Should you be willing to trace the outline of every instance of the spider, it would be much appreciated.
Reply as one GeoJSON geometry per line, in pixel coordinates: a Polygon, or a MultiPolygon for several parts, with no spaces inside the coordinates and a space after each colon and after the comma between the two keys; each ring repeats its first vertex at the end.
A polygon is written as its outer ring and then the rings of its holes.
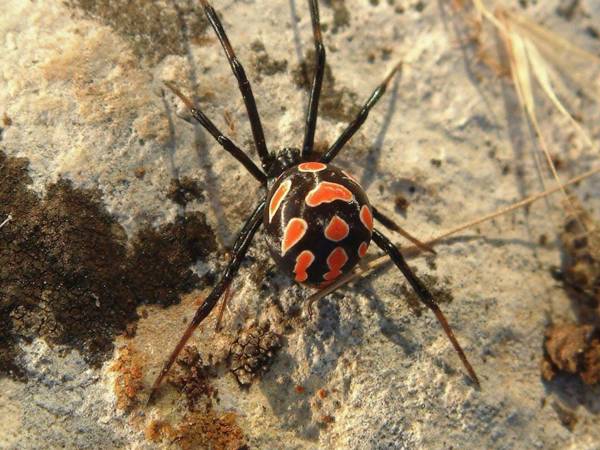
{"type": "Polygon", "coordinates": [[[373,225],[374,218],[387,228],[401,233],[416,244],[430,250],[371,205],[364,190],[350,174],[330,164],[365,121],[370,111],[385,92],[390,81],[402,66],[398,63],[373,92],[355,118],[322,156],[314,155],[314,144],[318,107],[325,67],[326,53],[322,38],[317,0],[308,0],[316,55],[314,75],[310,92],[302,149],[286,148],[274,155],[267,148],[260,118],[250,83],[241,64],[237,58],[217,13],[207,0],[200,0],[205,13],[221,44],[239,86],[245,105],[262,170],[252,160],[247,154],[221,132],[209,118],[171,82],[164,83],[189,108],[191,116],[205,128],[227,152],[237,159],[264,188],[264,194],[236,238],[228,265],[215,286],[196,313],[153,384],[148,403],[152,402],[161,383],[186,343],[200,323],[209,315],[232,282],[258,229],[264,224],[270,254],[282,270],[297,282],[319,288],[331,283],[343,273],[350,271],[366,253],[371,240],[388,255],[403,274],[422,303],[433,312],[448,337],[475,385],[479,387],[478,379],[442,312],[435,302],[432,295],[410,268],[398,248],[373,225]]]}

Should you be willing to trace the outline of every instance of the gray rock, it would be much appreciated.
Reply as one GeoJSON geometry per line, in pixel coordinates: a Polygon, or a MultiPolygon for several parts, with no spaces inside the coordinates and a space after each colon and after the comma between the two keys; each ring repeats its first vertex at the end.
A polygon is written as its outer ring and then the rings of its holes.
{"type": "MultiPolygon", "coordinates": [[[[410,262],[420,273],[445,279],[454,301],[441,305],[481,379],[482,391],[475,391],[440,327],[427,310],[418,317],[402,296],[402,276],[390,266],[321,300],[314,320],[307,319],[302,302],[312,291],[293,285],[271,265],[260,233],[235,283],[220,335],[214,333],[214,317],[192,339],[201,351],[223,361],[239,327],[268,321],[285,338],[270,370],[246,390],[221,365],[214,383],[218,390],[217,414],[233,413],[251,448],[495,448],[599,448],[598,390],[569,379],[545,385],[539,371],[544,329],[551,318],[573,318],[569,297],[551,277],[549,267],[560,265],[561,255],[555,239],[565,216],[557,196],[477,228],[438,246],[433,270],[421,258],[410,262]],[[552,402],[560,402],[573,409],[579,419],[572,432],[563,425],[552,402]],[[548,246],[537,245],[542,234],[551,238],[548,246]]],[[[79,187],[99,188],[105,205],[131,237],[141,225],[170,223],[183,208],[166,197],[171,178],[189,176],[202,182],[207,200],[187,205],[206,214],[222,245],[228,249],[261,190],[255,181],[202,130],[177,117],[187,115],[172,95],[163,91],[161,80],[171,80],[200,99],[204,112],[244,148],[253,148],[242,99],[217,40],[201,19],[193,19],[198,7],[178,2],[181,23],[169,1],[141,10],[137,2],[112,10],[82,2],[37,2],[6,0],[0,20],[0,104],[13,123],[2,130],[0,146],[7,155],[29,158],[33,189],[40,194],[61,175],[79,187]]],[[[340,1],[322,2],[321,13],[329,64],[335,80],[330,91],[341,103],[327,106],[318,122],[317,143],[332,143],[345,126],[343,119],[365,100],[397,60],[405,60],[404,70],[335,163],[357,175],[375,204],[423,240],[543,189],[536,174],[532,141],[511,84],[484,65],[473,63],[472,47],[457,44],[468,32],[463,19],[446,2],[340,1]],[[403,218],[394,206],[398,194],[410,200],[403,218]]],[[[175,446],[175,441],[152,442],[146,435],[150,422],[162,420],[175,424],[186,414],[183,397],[167,384],[157,406],[142,406],[154,377],[194,311],[194,296],[185,296],[180,304],[168,308],[146,307],[134,338],[117,337],[115,357],[98,369],[88,367],[79,353],[39,340],[20,344],[27,382],[0,379],[0,448],[147,448],[175,446]],[[135,349],[141,364],[143,389],[128,410],[120,409],[113,368],[125,344],[135,349]]],[[[311,46],[310,18],[304,2],[214,1],[233,44],[253,84],[270,149],[301,145],[307,94],[294,83],[294,72],[311,46]]],[[[554,12],[559,1],[532,4],[518,11],[597,54],[599,44],[584,29],[600,19],[600,10],[588,0],[568,23],[554,12]]],[[[565,149],[565,124],[545,101],[538,108],[549,144],[569,165],[561,174],[564,180],[597,164],[598,155],[576,143],[565,149]]],[[[572,97],[571,102],[597,140],[600,132],[598,104],[572,97]]],[[[599,211],[598,176],[574,188],[590,210],[599,211]]],[[[223,260],[197,266],[198,274],[224,267],[223,260]]]]}

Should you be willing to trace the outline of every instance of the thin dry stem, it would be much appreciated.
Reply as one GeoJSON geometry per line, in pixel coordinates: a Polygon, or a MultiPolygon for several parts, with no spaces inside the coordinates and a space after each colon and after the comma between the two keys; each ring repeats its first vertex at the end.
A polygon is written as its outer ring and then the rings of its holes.
{"type": "Polygon", "coordinates": [[[12,220],[12,216],[10,213],[5,220],[1,223],[0,224],[0,229],[5,226],[8,222],[12,220]]]}

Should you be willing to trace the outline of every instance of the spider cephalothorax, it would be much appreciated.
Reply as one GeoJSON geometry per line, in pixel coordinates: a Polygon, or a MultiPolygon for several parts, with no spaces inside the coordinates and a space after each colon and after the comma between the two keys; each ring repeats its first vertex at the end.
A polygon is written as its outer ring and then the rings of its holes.
{"type": "Polygon", "coordinates": [[[373,218],[389,229],[398,232],[421,247],[425,246],[372,206],[361,186],[347,173],[329,164],[365,121],[371,109],[383,95],[391,79],[401,66],[397,65],[373,92],[355,118],[322,156],[316,157],[313,150],[319,100],[325,67],[326,54],[322,39],[317,0],[308,0],[316,57],[302,149],[285,149],[274,156],[268,151],[260,118],[252,90],[242,65],[238,60],[215,10],[208,4],[208,0],[200,0],[207,16],[224,50],[243,97],[262,171],[248,155],[221,132],[209,118],[170,82],[164,82],[189,108],[193,116],[215,139],[223,148],[240,162],[266,189],[266,195],[262,197],[239,234],[233,246],[231,259],[223,274],[197,311],[154,383],[149,401],[151,401],[161,382],[194,330],[211,312],[232,281],[258,228],[264,223],[268,244],[273,258],[284,271],[298,282],[320,287],[331,282],[350,269],[364,256],[371,241],[388,254],[403,274],[420,299],[435,315],[458,354],[474,383],[479,384],[477,377],[442,313],[429,291],[409,267],[398,248],[373,225],[373,218]]]}
{"type": "Polygon", "coordinates": [[[286,170],[277,180],[269,192],[263,219],[269,248],[272,256],[282,270],[297,281],[319,287],[330,283],[340,275],[351,270],[366,253],[371,237],[373,226],[373,218],[369,201],[365,192],[355,179],[346,172],[333,166],[318,162],[305,162],[286,170]]]}

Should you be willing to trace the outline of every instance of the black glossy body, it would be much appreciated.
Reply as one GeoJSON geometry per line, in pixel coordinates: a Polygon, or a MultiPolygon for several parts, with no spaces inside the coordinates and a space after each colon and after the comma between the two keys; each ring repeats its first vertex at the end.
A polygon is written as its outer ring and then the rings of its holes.
{"type": "Polygon", "coordinates": [[[269,191],[263,221],[266,231],[266,237],[272,257],[283,271],[298,281],[309,285],[322,286],[352,269],[364,254],[371,240],[372,226],[361,221],[361,208],[367,207],[370,215],[371,207],[367,195],[359,184],[349,175],[335,166],[316,163],[309,163],[293,166],[280,175],[269,191]],[[284,253],[282,247],[287,225],[294,219],[305,220],[307,227],[301,238],[284,253]],[[302,281],[295,270],[298,256],[305,251],[311,252],[315,260],[305,269],[308,277],[302,281]],[[348,260],[333,274],[327,260],[336,248],[343,248],[348,260]],[[342,235],[336,236],[326,232],[335,215],[338,224],[347,224],[349,233],[341,239],[342,235]],[[290,186],[277,204],[276,194],[283,187],[290,186]],[[342,188],[351,193],[351,198],[336,193],[340,191],[346,193],[342,188]],[[312,167],[313,170],[302,170],[303,167],[312,167]],[[323,186],[333,188],[328,191],[322,189],[323,186]]]}

